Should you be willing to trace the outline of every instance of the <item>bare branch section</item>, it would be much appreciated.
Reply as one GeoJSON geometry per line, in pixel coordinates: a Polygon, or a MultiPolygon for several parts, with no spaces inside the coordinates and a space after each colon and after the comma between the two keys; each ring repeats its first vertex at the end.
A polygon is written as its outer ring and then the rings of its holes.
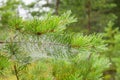
{"type": "MultiPolygon", "coordinates": [[[[33,41],[22,42],[18,41],[14,42],[6,41],[7,42],[3,41],[0,41],[0,44],[13,43],[41,43],[39,42],[31,42],[33,41]]],[[[67,46],[64,44],[62,44],[50,42],[45,42],[42,44],[49,45],[56,45],[63,46],[67,46]]]]}
{"type": "MultiPolygon", "coordinates": [[[[48,45],[53,45],[64,46],[69,47],[67,46],[75,48],[79,48],[81,46],[68,44],[63,44],[51,42],[45,42],[41,44],[48,45]]],[[[24,43],[22,44],[29,43],[41,43],[39,42],[28,41],[24,42],[17,41],[15,42],[11,42],[13,43],[22,43],[20,44],[24,43]]],[[[10,42],[0,41],[0,44],[5,44],[12,43],[10,42]]]]}

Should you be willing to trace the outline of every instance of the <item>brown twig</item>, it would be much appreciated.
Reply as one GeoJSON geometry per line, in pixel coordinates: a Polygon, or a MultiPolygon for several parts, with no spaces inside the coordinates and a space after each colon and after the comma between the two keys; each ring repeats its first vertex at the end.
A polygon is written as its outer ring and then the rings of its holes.
{"type": "Polygon", "coordinates": [[[18,80],[19,80],[19,78],[17,68],[15,63],[14,67],[15,75],[17,79],[18,80]]]}

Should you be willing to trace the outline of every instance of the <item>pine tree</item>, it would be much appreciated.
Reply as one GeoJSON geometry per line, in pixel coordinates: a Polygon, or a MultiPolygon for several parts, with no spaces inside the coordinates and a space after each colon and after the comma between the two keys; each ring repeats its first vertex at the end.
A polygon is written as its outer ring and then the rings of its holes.
{"type": "Polygon", "coordinates": [[[11,18],[15,16],[19,16],[19,13],[17,7],[18,9],[18,7],[21,3],[21,1],[19,0],[5,0],[7,1],[1,0],[0,13],[0,29],[2,27],[3,30],[5,27],[8,27],[8,22],[11,18]]]}
{"type": "Polygon", "coordinates": [[[113,3],[113,0],[61,0],[61,2],[59,10],[60,12],[64,11],[63,12],[66,10],[70,10],[74,13],[73,14],[77,15],[75,16],[78,17],[78,22],[72,25],[73,27],[74,25],[73,29],[76,28],[77,32],[79,29],[83,29],[81,30],[85,29],[91,32],[97,31],[95,32],[100,32],[104,30],[104,27],[108,26],[106,24],[111,20],[115,19],[117,17],[111,12],[110,12],[116,5],[117,4],[113,3]]]}
{"type": "Polygon", "coordinates": [[[120,50],[120,38],[119,40],[120,35],[119,28],[114,28],[113,25],[114,27],[114,23],[115,22],[111,21],[108,23],[108,27],[105,28],[104,39],[105,39],[105,43],[109,44],[107,45],[108,47],[108,49],[105,54],[107,55],[105,56],[108,56],[112,64],[110,68],[109,70],[108,68],[107,74],[112,75],[108,78],[110,79],[120,80],[118,79],[120,79],[119,74],[120,74],[119,65],[120,62],[119,61],[120,56],[119,58],[120,53],[119,48],[120,50]]]}
{"type": "Polygon", "coordinates": [[[14,77],[18,80],[37,80],[35,79],[42,80],[93,80],[99,80],[103,79],[103,71],[105,71],[108,67],[109,69],[110,63],[106,56],[101,55],[106,49],[106,47],[103,40],[101,35],[100,34],[96,34],[86,35],[80,33],[70,32],[66,31],[67,26],[71,23],[76,22],[76,18],[73,17],[75,16],[71,16],[71,11],[69,11],[59,16],[53,16],[50,14],[45,15],[42,19],[36,18],[29,20],[23,20],[20,18],[13,18],[13,19],[9,21],[9,26],[12,32],[7,41],[1,41],[0,43],[3,44],[0,50],[0,65],[1,79],[5,79],[3,78],[8,77],[7,79],[13,79],[14,77]],[[10,64],[5,64],[5,63],[9,63],[10,64]]]}

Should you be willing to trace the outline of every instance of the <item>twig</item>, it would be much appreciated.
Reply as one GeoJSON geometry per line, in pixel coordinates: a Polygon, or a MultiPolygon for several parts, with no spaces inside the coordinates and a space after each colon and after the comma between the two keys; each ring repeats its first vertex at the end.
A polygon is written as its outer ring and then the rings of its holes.
{"type": "Polygon", "coordinates": [[[18,72],[16,67],[16,63],[14,66],[15,75],[17,79],[18,80],[19,80],[18,72]]]}

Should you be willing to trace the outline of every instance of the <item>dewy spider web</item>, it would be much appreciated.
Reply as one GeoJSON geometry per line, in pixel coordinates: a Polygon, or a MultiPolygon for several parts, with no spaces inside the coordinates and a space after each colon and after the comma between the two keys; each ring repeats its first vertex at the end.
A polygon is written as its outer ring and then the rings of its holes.
{"type": "MultiPolygon", "coordinates": [[[[31,58],[36,60],[42,58],[46,58],[50,57],[53,58],[51,57],[60,58],[66,59],[70,56],[71,50],[70,52],[70,47],[66,44],[59,43],[57,40],[53,40],[52,37],[50,37],[46,35],[44,35],[39,37],[37,36],[38,37],[34,36],[30,36],[20,35],[21,34],[17,35],[18,36],[14,38],[13,43],[19,44],[20,48],[26,52],[28,53],[31,58]]],[[[8,43],[11,43],[10,40],[5,41],[7,42],[1,42],[6,44],[8,43]]]]}

